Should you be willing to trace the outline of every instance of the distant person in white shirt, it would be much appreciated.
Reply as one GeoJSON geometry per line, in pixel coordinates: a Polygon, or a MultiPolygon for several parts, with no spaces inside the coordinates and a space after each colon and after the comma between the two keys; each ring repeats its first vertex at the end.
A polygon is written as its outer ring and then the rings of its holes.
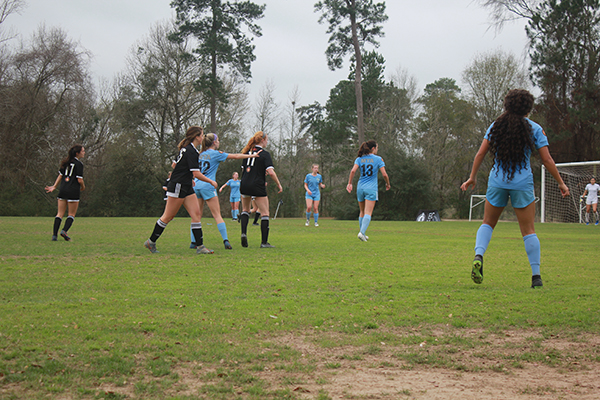
{"type": "Polygon", "coordinates": [[[599,215],[597,210],[598,200],[598,192],[600,189],[600,185],[597,184],[595,178],[591,178],[590,183],[586,185],[585,190],[582,196],[584,198],[587,194],[586,203],[586,215],[585,219],[586,221],[586,225],[589,225],[590,209],[591,205],[596,219],[595,225],[598,225],[600,221],[599,215]]]}

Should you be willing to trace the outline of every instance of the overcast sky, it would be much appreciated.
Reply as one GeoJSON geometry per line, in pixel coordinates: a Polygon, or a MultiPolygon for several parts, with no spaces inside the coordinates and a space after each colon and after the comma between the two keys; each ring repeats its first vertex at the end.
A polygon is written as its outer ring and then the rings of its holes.
{"type": "MultiPolygon", "coordinates": [[[[510,23],[498,35],[489,26],[488,12],[472,0],[387,0],[386,9],[389,19],[384,25],[385,36],[378,51],[386,58],[386,78],[401,68],[416,78],[420,89],[442,77],[454,78],[461,86],[461,71],[479,54],[501,49],[520,57],[524,54],[526,39],[523,22],[510,23]]],[[[286,102],[296,86],[301,94],[299,104],[304,105],[317,101],[324,104],[332,87],[348,76],[348,61],[341,70],[333,72],[328,69],[324,52],[327,46],[326,26],[318,23],[318,14],[314,13],[314,0],[254,0],[258,4],[266,4],[265,17],[257,22],[262,28],[262,37],[254,39],[256,60],[252,65],[251,101],[255,100],[261,88],[270,80],[276,87],[276,97],[280,103],[286,102]]],[[[48,27],[61,27],[74,39],[93,54],[91,69],[97,79],[111,79],[125,68],[125,58],[135,42],[145,37],[153,25],[174,18],[169,0],[26,0],[27,8],[19,15],[12,15],[3,24],[14,29],[26,39],[43,23],[48,27]]]]}

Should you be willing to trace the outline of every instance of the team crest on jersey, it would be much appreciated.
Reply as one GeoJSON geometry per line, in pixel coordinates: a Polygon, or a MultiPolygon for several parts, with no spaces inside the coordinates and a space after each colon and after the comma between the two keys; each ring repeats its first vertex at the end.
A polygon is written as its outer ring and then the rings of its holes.
{"type": "Polygon", "coordinates": [[[65,179],[65,182],[69,182],[70,180],[69,176],[68,178],[67,176],[65,179]]]}
{"type": "Polygon", "coordinates": [[[248,172],[249,173],[251,169],[252,168],[248,167],[246,168],[246,172],[248,172]]]}

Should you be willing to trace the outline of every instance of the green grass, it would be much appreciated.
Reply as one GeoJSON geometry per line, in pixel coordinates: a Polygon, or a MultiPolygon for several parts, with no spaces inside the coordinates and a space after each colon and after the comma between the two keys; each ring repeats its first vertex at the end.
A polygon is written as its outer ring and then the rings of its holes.
{"type": "MultiPolygon", "coordinates": [[[[73,242],[50,242],[53,218],[25,218],[1,217],[0,228],[0,398],[43,398],[61,396],[68,398],[221,399],[251,398],[256,399],[300,398],[289,383],[301,381],[315,372],[314,359],[306,359],[301,351],[277,339],[286,335],[306,335],[311,343],[325,350],[345,347],[338,358],[324,362],[326,372],[335,373],[345,363],[357,363],[391,349],[395,359],[389,364],[410,368],[424,364],[459,370],[476,370],[480,367],[464,363],[456,354],[485,346],[490,335],[508,331],[537,332],[543,339],[559,335],[575,342],[583,334],[599,334],[600,315],[597,311],[600,275],[596,246],[600,228],[570,224],[537,224],[536,229],[541,242],[543,290],[530,289],[531,275],[517,223],[499,223],[485,258],[483,285],[476,285],[469,279],[477,222],[371,222],[367,244],[356,239],[358,222],[322,220],[319,228],[305,227],[303,219],[272,219],[270,241],[276,249],[259,249],[260,229],[249,225],[249,249],[239,246],[239,224],[227,220],[233,251],[225,251],[213,219],[202,219],[206,246],[215,250],[214,255],[197,255],[189,246],[189,219],[179,218],[170,223],[157,245],[161,253],[151,254],[142,246],[152,230],[156,218],[77,218],[70,232],[73,242]],[[279,386],[263,380],[258,375],[267,368],[289,373],[279,386]],[[197,387],[189,387],[190,376],[202,383],[197,387]],[[434,353],[419,352],[422,343],[434,353]],[[476,329],[477,335],[463,334],[476,329]]],[[[523,363],[538,362],[560,367],[569,355],[540,347],[540,338],[532,334],[525,351],[508,349],[494,357],[503,363],[490,369],[521,368],[523,363]]],[[[597,352],[587,356],[590,362],[600,362],[597,352]]],[[[327,383],[328,375],[321,374],[315,381],[327,383]]],[[[312,398],[329,398],[322,390],[312,398]]],[[[474,354],[483,360],[490,355],[474,354]]]]}

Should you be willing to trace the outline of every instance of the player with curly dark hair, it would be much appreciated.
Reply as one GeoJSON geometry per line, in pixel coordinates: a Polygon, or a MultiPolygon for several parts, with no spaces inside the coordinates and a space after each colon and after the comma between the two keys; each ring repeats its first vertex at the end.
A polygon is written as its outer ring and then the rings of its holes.
{"type": "Polygon", "coordinates": [[[540,262],[541,256],[540,243],[534,229],[535,207],[535,199],[533,181],[533,175],[530,164],[530,156],[533,149],[537,149],[544,165],[558,183],[563,198],[569,194],[569,190],[563,181],[549,152],[547,138],[541,126],[527,118],[533,107],[534,96],[526,90],[514,89],[509,91],[504,100],[504,111],[488,129],[474,160],[470,178],[460,186],[463,191],[476,184],[476,176],[485,156],[489,152],[493,157],[494,165],[489,174],[483,222],[476,235],[475,256],[472,267],[471,279],[479,285],[483,280],[483,256],[491,240],[493,231],[502,212],[510,199],[518,220],[526,251],[532,271],[532,288],[543,286],[540,273],[540,262]]]}

